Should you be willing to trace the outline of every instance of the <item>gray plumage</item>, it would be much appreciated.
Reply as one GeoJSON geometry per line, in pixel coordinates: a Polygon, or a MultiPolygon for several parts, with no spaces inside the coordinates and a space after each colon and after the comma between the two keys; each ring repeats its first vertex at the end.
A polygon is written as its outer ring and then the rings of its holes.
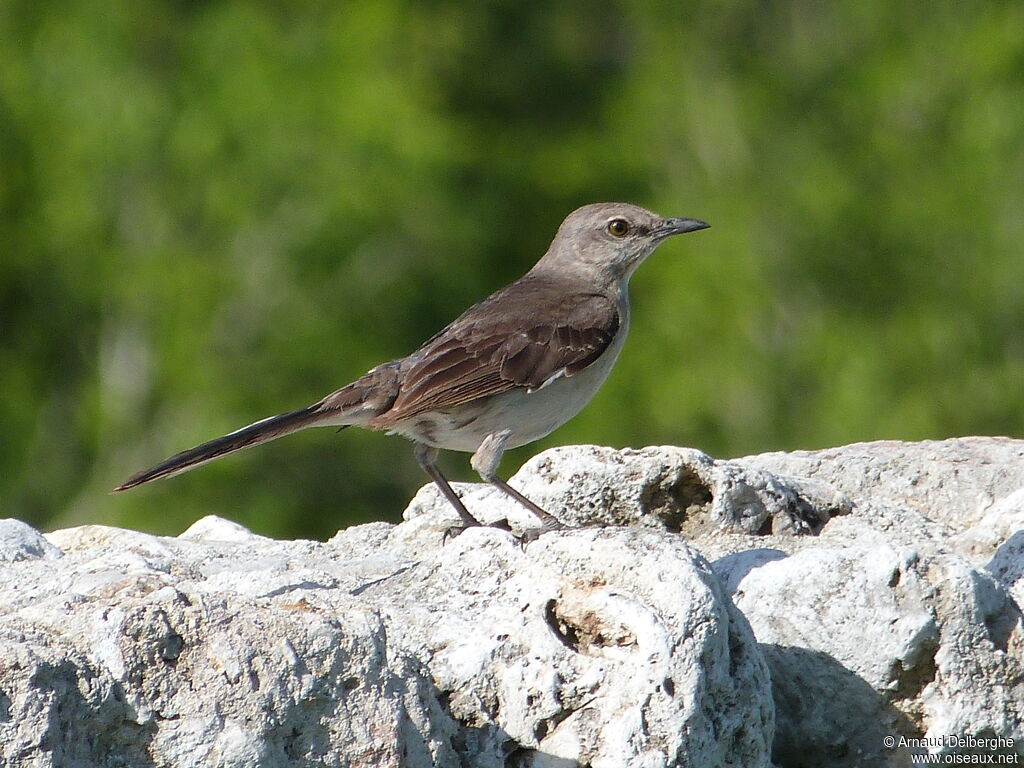
{"type": "Polygon", "coordinates": [[[473,452],[472,464],[483,478],[520,501],[540,517],[546,529],[561,527],[557,520],[502,481],[496,473],[503,451],[542,438],[576,414],[600,387],[621,349],[629,326],[628,279],[636,268],[667,237],[709,226],[693,219],[665,219],[636,206],[619,203],[585,205],[566,217],[545,255],[526,275],[475,305],[408,356],[381,365],[309,407],[266,419],[178,454],[125,480],[115,492],[187,470],[223,455],[312,426],[356,426],[405,435],[417,444],[416,457],[457,511],[464,526],[478,524],[438,470],[435,461],[438,449],[473,452]]]}

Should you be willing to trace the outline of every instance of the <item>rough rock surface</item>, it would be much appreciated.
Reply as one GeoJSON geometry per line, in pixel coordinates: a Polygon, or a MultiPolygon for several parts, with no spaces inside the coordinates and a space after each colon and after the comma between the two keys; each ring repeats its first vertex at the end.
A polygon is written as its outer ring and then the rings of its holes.
{"type": "Polygon", "coordinates": [[[505,530],[475,528],[442,545],[446,514],[395,525],[375,524],[342,531],[328,543],[271,541],[227,521],[206,518],[177,539],[93,526],[54,532],[46,548],[29,527],[9,523],[16,536],[6,536],[0,607],[0,764],[24,766],[564,766],[768,765],[773,711],[767,668],[748,627],[706,562],[676,534],[632,528],[589,529],[542,537],[524,549],[505,530]]]}
{"type": "MultiPolygon", "coordinates": [[[[549,451],[530,460],[511,482],[569,523],[607,525],[546,534],[523,548],[503,529],[472,529],[445,543],[441,534],[455,519],[431,486],[421,489],[398,526],[380,523],[344,530],[327,543],[267,540],[223,519],[205,518],[176,539],[90,525],[43,535],[17,521],[0,521],[0,764],[35,766],[630,766],[904,766],[912,753],[960,753],[956,757],[1024,759],[1024,440],[964,438],[915,444],[884,442],[720,462],[692,449],[662,447],[620,451],[583,445],[549,451]]],[[[457,486],[476,515],[522,530],[535,524],[528,513],[486,486],[457,486]]]]}

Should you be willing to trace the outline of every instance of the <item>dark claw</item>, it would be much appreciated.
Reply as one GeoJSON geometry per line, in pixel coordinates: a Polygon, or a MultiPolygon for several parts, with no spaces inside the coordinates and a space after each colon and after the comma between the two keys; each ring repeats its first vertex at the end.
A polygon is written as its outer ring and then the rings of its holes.
{"type": "Polygon", "coordinates": [[[526,545],[535,541],[543,534],[555,531],[574,530],[580,530],[594,528],[604,528],[609,527],[608,523],[601,521],[596,522],[589,522],[574,526],[563,524],[565,523],[546,524],[530,529],[526,530],[519,536],[515,539],[524,550],[526,545]]]}
{"type": "Polygon", "coordinates": [[[484,525],[479,523],[454,525],[446,529],[443,535],[442,542],[444,545],[449,539],[453,539],[462,534],[467,528],[476,527],[490,527],[509,532],[511,531],[511,527],[507,519],[502,519],[491,524],[484,525]]]}
{"type": "Polygon", "coordinates": [[[473,526],[459,525],[454,525],[445,530],[442,537],[442,545],[446,544],[449,540],[457,537],[468,528],[473,526]]]}
{"type": "Polygon", "coordinates": [[[538,527],[525,530],[520,536],[516,537],[521,548],[525,549],[526,545],[535,541],[543,534],[555,531],[566,530],[571,530],[573,527],[560,523],[545,523],[538,527]]]}

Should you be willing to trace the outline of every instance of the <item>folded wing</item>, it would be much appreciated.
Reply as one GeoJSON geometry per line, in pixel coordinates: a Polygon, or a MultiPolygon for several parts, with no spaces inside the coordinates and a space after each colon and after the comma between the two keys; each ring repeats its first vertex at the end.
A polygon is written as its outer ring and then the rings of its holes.
{"type": "Polygon", "coordinates": [[[620,320],[616,302],[602,294],[575,290],[571,281],[522,280],[471,308],[407,359],[401,389],[390,409],[376,420],[382,427],[430,411],[454,407],[479,398],[497,394],[516,388],[536,390],[562,376],[574,376],[603,355],[619,328],[620,320]]]}

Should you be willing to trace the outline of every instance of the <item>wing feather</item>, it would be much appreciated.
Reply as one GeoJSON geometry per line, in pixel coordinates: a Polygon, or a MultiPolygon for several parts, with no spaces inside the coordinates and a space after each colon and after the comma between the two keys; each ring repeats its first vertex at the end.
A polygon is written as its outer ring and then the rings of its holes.
{"type": "Polygon", "coordinates": [[[558,376],[578,374],[603,354],[619,329],[620,319],[615,301],[604,294],[589,292],[570,282],[524,278],[476,305],[407,358],[400,391],[391,408],[377,419],[384,426],[430,411],[455,407],[473,400],[518,388],[535,391],[558,376]]]}

